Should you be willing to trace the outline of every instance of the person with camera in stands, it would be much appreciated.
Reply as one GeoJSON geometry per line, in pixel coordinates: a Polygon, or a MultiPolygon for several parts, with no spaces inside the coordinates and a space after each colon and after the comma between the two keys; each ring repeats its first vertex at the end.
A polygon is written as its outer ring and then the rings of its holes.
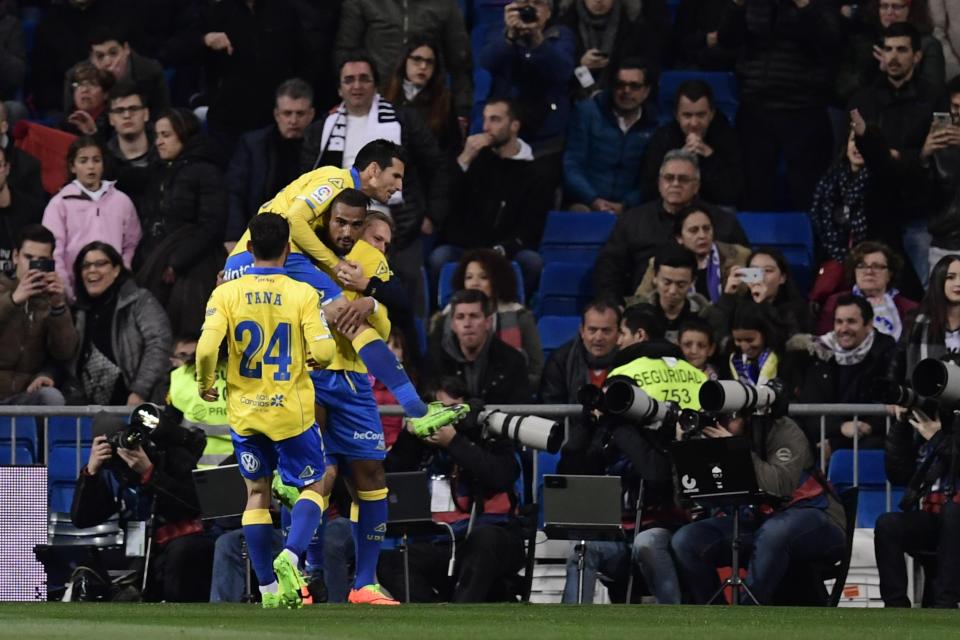
{"type": "Polygon", "coordinates": [[[15,268],[13,277],[0,273],[0,405],[64,405],[64,396],[55,386],[62,368],[77,350],[78,338],[71,313],[66,303],[65,285],[54,269],[53,255],[56,241],[51,231],[39,224],[29,224],[20,229],[12,258],[15,268]]]}
{"type": "MultiPolygon", "coordinates": [[[[674,531],[687,522],[687,514],[676,505],[673,496],[673,466],[667,448],[676,435],[670,425],[656,429],[627,417],[602,414],[588,418],[594,427],[586,457],[587,465],[581,472],[593,475],[620,475],[622,484],[623,523],[627,538],[626,542],[590,541],[585,548],[582,602],[592,603],[597,572],[601,572],[614,580],[614,591],[619,592],[634,566],[639,567],[648,588],[660,604],[681,604],[681,592],[674,561],[670,553],[670,541],[674,531]]],[[[665,323],[652,305],[642,304],[625,309],[620,325],[617,343],[619,350],[607,379],[608,383],[619,378],[633,382],[648,395],[660,401],[666,395],[678,399],[684,408],[699,406],[692,402],[706,376],[684,360],[680,349],[664,339],[665,323]],[[674,376],[679,381],[651,386],[636,383],[646,379],[659,379],[658,372],[683,371],[684,376],[674,376]]],[[[579,578],[577,553],[571,552],[567,560],[567,574],[562,602],[576,604],[579,578]]]]}
{"type": "MultiPolygon", "coordinates": [[[[957,492],[957,435],[951,422],[941,422],[941,415],[928,415],[920,408],[909,409],[897,408],[898,421],[892,423],[886,438],[885,472],[888,479],[893,485],[908,485],[899,507],[903,510],[884,513],[877,519],[874,532],[874,545],[880,583],[881,596],[886,607],[910,607],[907,572],[904,554],[910,554],[922,563],[927,576],[926,585],[932,587],[932,593],[924,589],[923,606],[956,609],[960,598],[960,496],[957,492]]],[[[943,417],[953,421],[952,413],[942,411],[943,417]]]]}
{"type": "Polygon", "coordinates": [[[202,431],[178,426],[182,415],[172,407],[158,413],[159,421],[151,431],[150,405],[140,405],[134,411],[128,426],[121,417],[100,412],[94,419],[93,431],[98,434],[93,440],[88,461],[79,475],[71,509],[71,520],[77,528],[98,526],[118,513],[121,527],[127,526],[128,533],[138,521],[145,523],[150,541],[146,589],[141,595],[144,601],[193,602],[207,601],[210,591],[214,540],[205,535],[192,475],[206,442],[202,431]]]}
{"type": "MultiPolygon", "coordinates": [[[[426,469],[432,476],[433,521],[449,525],[456,540],[454,565],[450,571],[452,548],[449,535],[444,534],[433,542],[414,542],[409,548],[410,602],[447,602],[464,603],[514,601],[519,593],[517,574],[524,565],[526,538],[530,532],[518,513],[515,486],[520,470],[513,441],[503,437],[489,437],[478,420],[478,409],[484,402],[473,397],[461,379],[444,376],[437,385],[436,399],[448,406],[471,401],[471,412],[457,424],[443,427],[429,435],[419,437],[408,430],[401,433],[390,454],[392,465],[408,464],[407,469],[426,469]]],[[[401,551],[381,553],[378,572],[381,582],[400,602],[405,599],[404,559],[401,551]]]]}
{"type": "MultiPolygon", "coordinates": [[[[702,429],[706,438],[746,437],[751,441],[753,465],[759,489],[780,500],[776,503],[754,508],[741,507],[740,546],[740,563],[749,562],[745,583],[760,605],[771,604],[780,587],[793,588],[793,584],[781,584],[791,563],[834,562],[840,559],[846,544],[845,517],[842,505],[817,469],[811,448],[802,430],[791,418],[785,416],[768,419],[755,415],[728,414],[719,417],[713,425],[702,429]]],[[[720,510],[715,516],[703,518],[681,528],[673,536],[672,547],[683,586],[694,604],[707,604],[720,587],[716,568],[730,565],[734,519],[727,510],[720,510]]]]}
{"type": "Polygon", "coordinates": [[[552,0],[516,0],[504,6],[504,31],[502,37],[491,37],[478,56],[478,65],[490,73],[492,85],[490,95],[509,96],[515,100],[524,115],[520,136],[533,147],[535,155],[550,155],[562,152],[564,136],[570,116],[569,88],[576,64],[575,37],[569,27],[553,22],[552,0]]]}

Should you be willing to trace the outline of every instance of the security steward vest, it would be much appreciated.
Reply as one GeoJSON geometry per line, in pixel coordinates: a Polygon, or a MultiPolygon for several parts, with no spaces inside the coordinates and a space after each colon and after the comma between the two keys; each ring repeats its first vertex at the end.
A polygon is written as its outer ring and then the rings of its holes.
{"type": "Polygon", "coordinates": [[[200,398],[197,385],[195,364],[187,364],[174,369],[170,375],[169,402],[184,414],[184,426],[194,426],[202,429],[206,436],[206,445],[197,467],[201,469],[217,466],[233,453],[233,446],[227,416],[226,383],[225,364],[218,365],[215,386],[219,393],[217,402],[207,402],[200,398]]]}
{"type": "Polygon", "coordinates": [[[639,357],[617,367],[610,371],[607,378],[608,383],[617,377],[624,377],[629,379],[651,397],[659,401],[671,401],[686,409],[700,410],[699,395],[700,386],[708,379],[703,372],[684,360],[673,357],[639,357]]]}

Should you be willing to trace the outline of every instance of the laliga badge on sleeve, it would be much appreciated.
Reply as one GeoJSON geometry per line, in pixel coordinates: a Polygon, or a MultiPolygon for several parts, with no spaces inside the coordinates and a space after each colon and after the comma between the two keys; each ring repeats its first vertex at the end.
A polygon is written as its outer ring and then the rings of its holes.
{"type": "Polygon", "coordinates": [[[142,557],[145,555],[146,543],[146,522],[142,521],[132,521],[127,523],[125,539],[125,556],[130,558],[135,557],[142,557]]]}
{"type": "Polygon", "coordinates": [[[441,513],[452,512],[455,508],[452,496],[451,486],[446,476],[433,476],[431,480],[431,512],[436,513],[441,513]]]}

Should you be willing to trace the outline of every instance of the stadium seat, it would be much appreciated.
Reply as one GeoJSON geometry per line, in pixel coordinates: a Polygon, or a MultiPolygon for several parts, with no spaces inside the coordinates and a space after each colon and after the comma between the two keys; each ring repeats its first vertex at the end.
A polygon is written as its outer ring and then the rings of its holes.
{"type": "Polygon", "coordinates": [[[84,446],[80,448],[80,455],[78,460],[76,447],[64,445],[54,445],[50,450],[48,465],[48,477],[50,482],[63,481],[75,482],[81,470],[89,458],[90,446],[84,446]]]}
{"type": "Polygon", "coordinates": [[[70,513],[76,482],[61,481],[51,482],[49,489],[49,511],[57,513],[70,513]]]}
{"type": "Polygon", "coordinates": [[[805,212],[740,212],[737,217],[752,246],[768,246],[779,249],[783,253],[789,264],[798,288],[805,294],[811,286],[815,269],[814,258],[814,239],[809,217],[805,212]]]}
{"type": "Polygon", "coordinates": [[[616,221],[615,214],[604,212],[592,212],[586,213],[559,211],[552,211],[548,213],[540,245],[539,252],[545,263],[556,262],[594,262],[600,249],[606,241],[616,221]]]}
{"type": "Polygon", "coordinates": [[[854,486],[859,486],[857,519],[856,526],[860,528],[873,528],[878,516],[890,510],[896,510],[904,491],[902,487],[891,487],[890,509],[887,508],[886,491],[887,483],[884,464],[885,454],[883,450],[862,450],[858,452],[858,461],[857,478],[855,484],[853,468],[854,458],[852,449],[843,449],[834,452],[830,459],[828,478],[838,491],[854,486]]]}
{"type": "Polygon", "coordinates": [[[18,417],[8,416],[0,416],[0,446],[5,446],[6,455],[0,454],[0,464],[8,464],[10,460],[10,454],[11,436],[15,437],[14,445],[17,450],[18,464],[31,464],[41,459],[39,455],[37,426],[36,419],[32,416],[22,416],[18,417]],[[19,462],[21,448],[29,452],[30,462],[19,462]]]}
{"type": "Polygon", "coordinates": [[[536,451],[537,463],[535,483],[538,509],[538,529],[542,530],[544,525],[543,508],[543,493],[544,475],[555,474],[560,458],[560,453],[552,454],[546,451],[536,451]]]}
{"type": "Polygon", "coordinates": [[[549,315],[579,316],[583,307],[589,302],[593,294],[593,285],[592,281],[593,263],[567,262],[546,263],[542,273],[538,292],[537,317],[549,315]]]}
{"type": "Polygon", "coordinates": [[[724,114],[734,124],[739,101],[739,88],[735,75],[729,72],[675,71],[664,71],[659,81],[658,98],[658,105],[662,122],[673,120],[673,106],[677,88],[685,81],[699,79],[708,83],[713,90],[716,108],[724,114]]]}
{"type": "Polygon", "coordinates": [[[577,335],[580,324],[580,316],[551,316],[542,316],[538,321],[537,325],[545,361],[552,352],[577,335]]]}
{"type": "Polygon", "coordinates": [[[47,434],[50,446],[63,445],[75,446],[77,442],[77,427],[79,422],[80,431],[79,436],[80,443],[89,444],[92,440],[92,416],[56,416],[48,418],[47,434]]]}
{"type": "Polygon", "coordinates": [[[28,465],[35,464],[36,460],[32,449],[18,441],[13,450],[11,450],[10,441],[0,441],[0,466],[13,464],[20,465],[28,465]]]}
{"type": "MultiPolygon", "coordinates": [[[[452,279],[458,263],[454,262],[448,262],[442,267],[438,284],[438,309],[441,310],[445,308],[454,292],[453,290],[452,279]]],[[[522,273],[518,263],[511,262],[517,280],[519,300],[517,301],[521,304],[525,304],[524,283],[522,273]]]]}

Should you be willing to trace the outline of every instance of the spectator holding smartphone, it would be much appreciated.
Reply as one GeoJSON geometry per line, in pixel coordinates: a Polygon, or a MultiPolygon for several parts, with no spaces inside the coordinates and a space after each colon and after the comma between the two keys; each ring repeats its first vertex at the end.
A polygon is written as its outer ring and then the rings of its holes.
{"type": "Polygon", "coordinates": [[[21,228],[13,256],[15,267],[14,278],[0,273],[0,405],[64,405],[64,395],[56,388],[59,365],[67,362],[76,350],[78,339],[66,301],[64,284],[54,269],[53,254],[56,242],[52,233],[42,225],[32,224],[21,228]]]}

